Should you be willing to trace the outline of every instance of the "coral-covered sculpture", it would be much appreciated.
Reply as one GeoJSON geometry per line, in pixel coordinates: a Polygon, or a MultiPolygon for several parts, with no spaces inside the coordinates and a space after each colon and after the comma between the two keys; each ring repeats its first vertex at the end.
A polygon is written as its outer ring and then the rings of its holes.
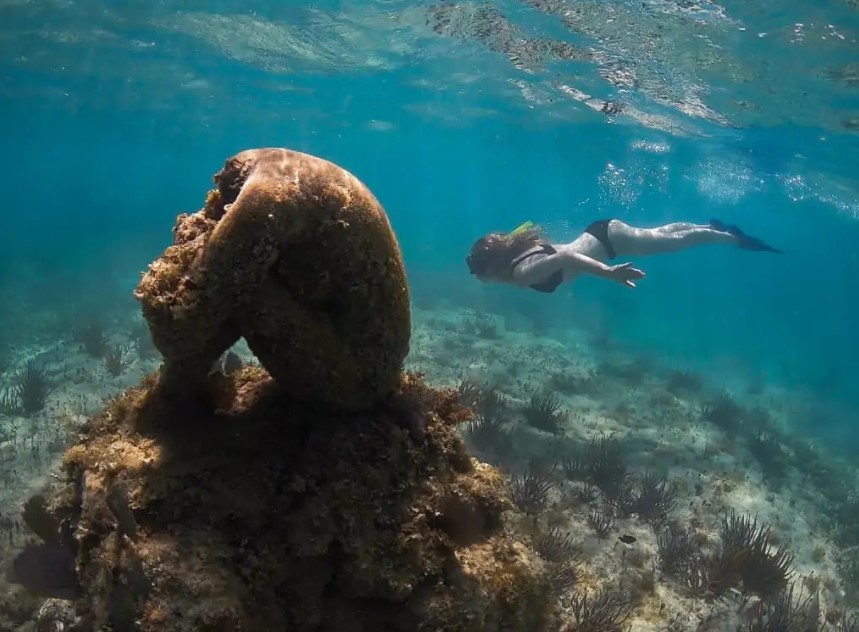
{"type": "MultiPolygon", "coordinates": [[[[88,424],[83,440],[65,454],[64,468],[69,480],[49,503],[55,522],[70,526],[83,596],[73,603],[75,623],[66,629],[159,632],[289,630],[297,632],[538,631],[553,629],[554,586],[549,566],[505,527],[505,516],[512,506],[501,474],[468,456],[454,426],[470,416],[453,390],[440,392],[400,369],[409,341],[408,296],[400,253],[384,212],[366,188],[335,165],[284,149],[243,152],[227,162],[202,212],[179,218],[174,243],[151,267],[137,290],[155,342],[166,358],[162,370],[118,398],[88,424]],[[212,372],[212,363],[240,336],[244,336],[262,364],[212,372]],[[184,395],[183,387],[210,395],[207,407],[184,395]],[[419,437],[403,424],[403,416],[421,419],[419,437]]],[[[47,629],[58,620],[54,608],[44,608],[38,623],[47,629]]]]}
{"type": "Polygon", "coordinates": [[[168,383],[178,380],[184,389],[189,381],[201,381],[219,356],[242,336],[278,384],[295,398],[350,409],[367,407],[394,389],[410,341],[409,295],[400,250],[385,212],[371,192],[353,175],[326,160],[285,149],[256,149],[235,154],[214,177],[218,188],[209,194],[204,210],[177,218],[173,243],[149,268],[136,290],[156,346],[165,358],[164,375],[168,383]]]}

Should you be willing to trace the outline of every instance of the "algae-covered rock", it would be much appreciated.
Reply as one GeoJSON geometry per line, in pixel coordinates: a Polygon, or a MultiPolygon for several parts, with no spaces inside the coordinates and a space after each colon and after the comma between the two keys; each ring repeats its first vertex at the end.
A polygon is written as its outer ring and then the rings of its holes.
{"type": "Polygon", "coordinates": [[[215,360],[241,336],[279,385],[295,398],[350,409],[365,408],[393,390],[408,350],[410,330],[409,294],[400,250],[384,210],[368,188],[347,171],[323,159],[285,149],[253,149],[234,155],[214,177],[217,188],[209,193],[203,210],[177,218],[173,244],[151,265],[135,290],[157,347],[164,356],[166,381],[201,382],[215,360]]]}
{"type": "Polygon", "coordinates": [[[433,391],[414,376],[403,376],[397,394],[413,402],[425,420],[423,439],[417,440],[384,410],[326,416],[289,398],[263,370],[247,367],[219,382],[221,409],[212,413],[176,410],[162,400],[154,377],[127,393],[90,424],[85,440],[66,454],[65,467],[71,481],[59,513],[74,516],[79,540],[78,558],[87,595],[76,607],[84,625],[100,629],[184,632],[208,630],[429,631],[543,630],[548,624],[553,597],[544,576],[544,566],[532,551],[505,531],[503,517],[510,507],[504,479],[492,468],[467,456],[453,426],[468,413],[458,405],[455,393],[433,391]],[[121,480],[136,524],[136,541],[127,538],[107,504],[110,487],[121,480]]]}

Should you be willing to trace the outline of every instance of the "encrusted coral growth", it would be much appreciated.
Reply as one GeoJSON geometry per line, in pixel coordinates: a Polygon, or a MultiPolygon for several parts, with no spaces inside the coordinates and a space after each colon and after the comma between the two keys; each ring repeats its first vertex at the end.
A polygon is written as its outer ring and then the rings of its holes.
{"type": "Polygon", "coordinates": [[[347,409],[367,408],[394,388],[408,349],[410,330],[409,296],[400,250],[385,212],[371,192],[356,177],[326,160],[285,149],[256,149],[235,154],[214,177],[218,188],[210,192],[203,210],[177,218],[173,244],[149,268],[136,290],[155,344],[166,360],[162,376],[165,386],[185,389],[202,382],[215,360],[241,337],[281,386],[295,398],[347,409]]]}
{"type": "Polygon", "coordinates": [[[503,513],[511,507],[504,480],[495,470],[467,456],[453,426],[467,412],[460,408],[454,392],[434,392],[412,376],[404,377],[398,393],[418,405],[426,423],[420,443],[383,412],[352,414],[320,419],[317,410],[291,401],[261,369],[246,367],[221,382],[219,400],[229,405],[208,417],[198,411],[173,411],[160,399],[154,378],[123,396],[91,424],[86,441],[67,452],[65,466],[71,480],[61,514],[72,516],[79,535],[83,583],[92,599],[82,611],[86,625],[139,630],[475,630],[540,630],[546,627],[552,600],[548,565],[502,529],[503,513]],[[136,544],[123,535],[106,498],[114,481],[123,481],[136,526],[136,544]],[[192,417],[156,423],[156,418],[187,413],[192,417]],[[163,431],[140,432],[157,426],[163,431]]]}

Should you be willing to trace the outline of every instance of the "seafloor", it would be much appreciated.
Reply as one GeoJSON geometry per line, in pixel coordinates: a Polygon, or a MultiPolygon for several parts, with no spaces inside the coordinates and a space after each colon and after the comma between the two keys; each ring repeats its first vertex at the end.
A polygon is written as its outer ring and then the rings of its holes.
{"type": "MultiPolygon", "coordinates": [[[[686,368],[636,356],[596,332],[573,326],[542,337],[525,327],[506,326],[504,317],[444,302],[413,307],[413,331],[407,368],[424,374],[429,385],[456,388],[476,417],[460,429],[474,455],[508,473],[515,512],[509,528],[521,530],[545,561],[556,566],[558,599],[567,630],[776,630],[859,630],[850,612],[859,604],[859,504],[854,496],[856,470],[809,441],[792,436],[785,422],[799,408],[813,411],[814,403],[761,382],[735,394],[686,368]],[[776,625],[787,615],[793,628],[776,625]]],[[[21,520],[24,503],[55,477],[63,451],[76,437],[78,427],[108,401],[156,369],[160,361],[134,306],[111,319],[84,318],[68,323],[34,319],[29,344],[6,343],[0,393],[0,530],[0,554],[6,566],[27,543],[38,541],[21,520]]],[[[0,630],[32,630],[35,613],[53,604],[0,577],[0,630]]],[[[234,350],[244,362],[255,362],[242,343],[234,350]]]]}

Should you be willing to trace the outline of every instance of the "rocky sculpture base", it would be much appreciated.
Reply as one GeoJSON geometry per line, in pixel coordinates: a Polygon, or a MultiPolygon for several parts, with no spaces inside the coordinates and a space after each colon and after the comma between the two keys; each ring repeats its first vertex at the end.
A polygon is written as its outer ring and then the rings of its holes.
{"type": "Polygon", "coordinates": [[[230,376],[212,374],[209,387],[218,409],[211,413],[161,397],[156,375],[122,396],[90,423],[84,439],[68,451],[64,465],[70,481],[51,503],[51,512],[72,527],[83,596],[74,603],[77,630],[97,629],[183,632],[256,630],[333,631],[432,631],[543,630],[549,625],[552,591],[548,589],[543,564],[528,547],[504,530],[504,513],[510,509],[504,481],[497,471],[468,457],[453,427],[469,413],[458,404],[455,392],[434,391],[413,375],[404,375],[396,395],[410,406],[356,413],[327,414],[287,397],[261,368],[245,367],[230,376]],[[422,419],[420,437],[402,420],[404,414],[422,419]]]}

